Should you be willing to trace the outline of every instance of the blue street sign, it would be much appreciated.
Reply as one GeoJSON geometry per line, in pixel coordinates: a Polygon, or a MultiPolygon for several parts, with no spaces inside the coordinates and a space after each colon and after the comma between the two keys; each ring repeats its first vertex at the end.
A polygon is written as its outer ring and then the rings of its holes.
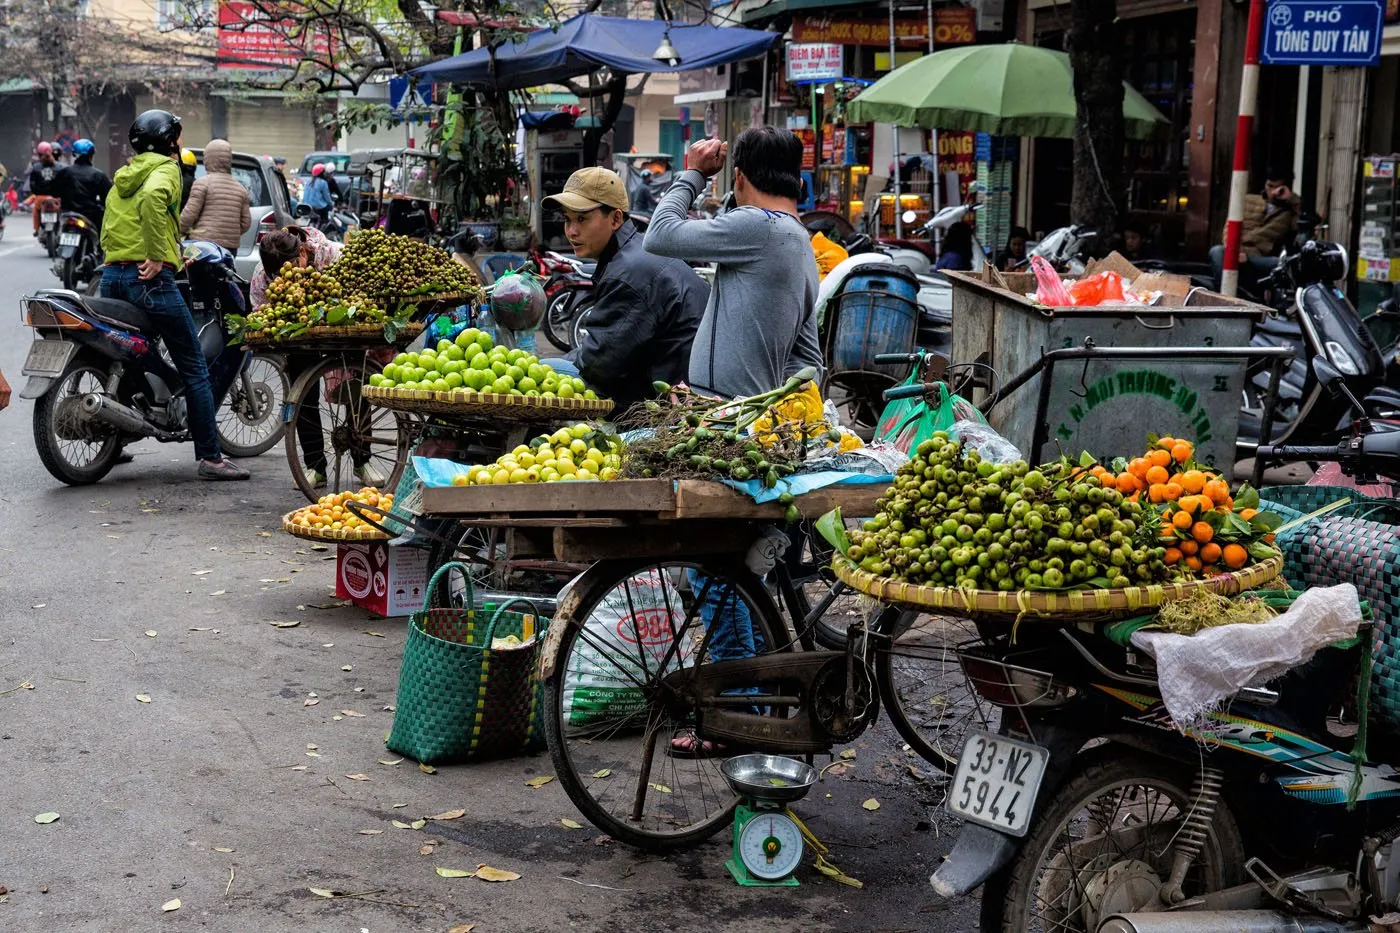
{"type": "Polygon", "coordinates": [[[1265,19],[1262,58],[1264,64],[1281,65],[1375,66],[1379,64],[1384,12],[1382,0],[1339,0],[1333,3],[1322,0],[1271,0],[1265,19]]]}

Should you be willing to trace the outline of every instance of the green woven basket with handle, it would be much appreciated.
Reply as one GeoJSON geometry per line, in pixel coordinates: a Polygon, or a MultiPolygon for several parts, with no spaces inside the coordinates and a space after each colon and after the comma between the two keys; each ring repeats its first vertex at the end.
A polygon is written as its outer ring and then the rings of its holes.
{"type": "Polygon", "coordinates": [[[393,727],[386,744],[394,752],[430,764],[483,760],[537,752],[545,747],[542,721],[542,689],[536,674],[536,659],[549,620],[528,598],[513,598],[491,609],[476,605],[468,569],[460,562],[449,562],[437,570],[429,583],[424,608],[410,617],[400,676],[393,727]],[[455,570],[464,580],[464,609],[433,606],[440,578],[455,570]],[[520,644],[495,643],[514,635],[520,644]]]}

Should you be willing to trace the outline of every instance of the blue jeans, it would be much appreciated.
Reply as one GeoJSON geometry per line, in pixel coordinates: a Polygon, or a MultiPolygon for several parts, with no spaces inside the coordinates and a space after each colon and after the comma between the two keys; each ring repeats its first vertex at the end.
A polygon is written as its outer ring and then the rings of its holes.
{"type": "Polygon", "coordinates": [[[567,375],[575,377],[581,376],[581,372],[575,363],[564,357],[542,360],[542,362],[561,375],[567,375]]]}
{"type": "Polygon", "coordinates": [[[124,300],[151,316],[184,384],[189,424],[198,460],[219,460],[222,456],[216,432],[215,407],[207,366],[192,315],[181,294],[169,269],[164,269],[153,279],[143,282],[139,277],[137,264],[108,264],[103,270],[100,288],[103,297],[124,300]]]}
{"type": "Polygon", "coordinates": [[[700,604],[699,616],[709,636],[708,657],[711,661],[735,660],[754,657],[765,648],[761,634],[754,631],[749,608],[740,593],[722,578],[713,578],[694,570],[687,570],[691,591],[698,600],[704,592],[704,601],[700,604]]]}

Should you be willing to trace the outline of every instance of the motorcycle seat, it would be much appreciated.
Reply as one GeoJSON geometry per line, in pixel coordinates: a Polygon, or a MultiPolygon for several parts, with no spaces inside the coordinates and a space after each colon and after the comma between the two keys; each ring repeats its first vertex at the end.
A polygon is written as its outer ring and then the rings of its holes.
{"type": "Polygon", "coordinates": [[[597,262],[580,262],[578,268],[580,273],[591,278],[595,275],[597,267],[597,262]]]}
{"type": "Polygon", "coordinates": [[[136,306],[122,300],[98,297],[83,298],[84,304],[94,313],[104,318],[133,327],[146,334],[156,334],[157,329],[153,319],[145,312],[136,306]]]}

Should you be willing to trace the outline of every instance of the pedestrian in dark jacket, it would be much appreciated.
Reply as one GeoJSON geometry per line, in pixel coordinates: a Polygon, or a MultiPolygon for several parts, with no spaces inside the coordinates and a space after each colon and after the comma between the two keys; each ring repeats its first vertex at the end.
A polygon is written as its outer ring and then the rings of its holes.
{"type": "Polygon", "coordinates": [[[580,258],[598,261],[593,278],[592,307],[587,311],[580,346],[568,357],[582,376],[623,409],[656,396],[653,382],[679,383],[686,378],[693,340],[709,298],[709,288],[685,262],[649,254],[643,247],[643,238],[626,215],[629,203],[624,184],[615,172],[595,167],[573,172],[561,193],[545,199],[546,204],[563,210],[566,236],[580,258]]]}

